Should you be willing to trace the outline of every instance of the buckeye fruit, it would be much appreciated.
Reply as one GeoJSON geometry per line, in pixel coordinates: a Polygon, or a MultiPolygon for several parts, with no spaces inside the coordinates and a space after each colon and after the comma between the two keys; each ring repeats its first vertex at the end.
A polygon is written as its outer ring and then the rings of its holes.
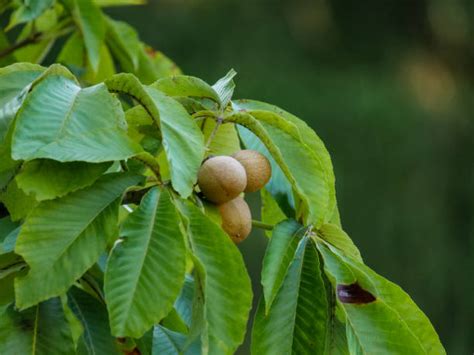
{"type": "Polygon", "coordinates": [[[264,187],[271,177],[271,167],[270,163],[266,157],[260,153],[256,151],[252,150],[240,150],[232,156],[241,163],[245,169],[247,177],[247,184],[244,191],[247,192],[254,192],[259,190],[264,187]]]}
{"type": "Polygon", "coordinates": [[[243,198],[240,196],[219,206],[219,211],[222,218],[222,227],[225,231],[236,244],[247,238],[251,231],[252,227],[252,222],[251,213],[248,205],[243,198]]]}
{"type": "Polygon", "coordinates": [[[217,156],[208,159],[203,163],[198,173],[198,184],[201,191],[208,200],[217,204],[221,204],[236,198],[239,194],[243,192],[247,184],[247,179],[244,167],[234,158],[227,156],[217,156]]]}

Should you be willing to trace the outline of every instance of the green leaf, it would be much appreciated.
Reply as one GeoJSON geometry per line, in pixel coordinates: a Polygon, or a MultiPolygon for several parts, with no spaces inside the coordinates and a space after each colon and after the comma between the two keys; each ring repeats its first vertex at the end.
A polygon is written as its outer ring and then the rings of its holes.
{"type": "Polygon", "coordinates": [[[94,84],[99,83],[111,77],[116,73],[115,68],[114,62],[111,54],[108,48],[105,44],[102,44],[100,48],[99,55],[99,64],[97,69],[95,71],[89,64],[83,78],[86,82],[90,84],[94,84]]]}
{"type": "Polygon", "coordinates": [[[108,239],[117,234],[118,204],[120,197],[128,187],[139,183],[143,179],[135,174],[106,174],[93,185],[55,200],[43,202],[31,212],[23,225],[16,245],[15,252],[22,256],[30,267],[29,273],[23,278],[17,279],[15,283],[16,304],[20,309],[24,309],[48,298],[62,294],[97,261],[100,255],[104,250],[108,239]]]}
{"type": "MultiPolygon", "coordinates": [[[[235,153],[240,150],[240,143],[238,135],[234,124],[221,124],[218,128],[212,140],[208,150],[207,155],[231,155],[235,153]]],[[[206,143],[207,142],[215,127],[217,123],[214,119],[209,118],[204,120],[202,129],[206,143]]]]}
{"type": "Polygon", "coordinates": [[[37,201],[34,196],[26,194],[18,186],[16,180],[12,180],[8,185],[5,191],[0,192],[0,201],[5,205],[8,210],[13,221],[17,221],[26,217],[33,209],[37,205],[37,201]]]}
{"type": "Polygon", "coordinates": [[[328,185],[330,198],[328,206],[329,214],[331,214],[334,209],[336,204],[335,179],[331,158],[329,153],[323,142],[313,129],[306,124],[305,122],[294,115],[276,106],[262,102],[251,100],[237,100],[233,102],[233,107],[237,110],[243,110],[248,112],[251,114],[255,111],[263,110],[274,113],[280,116],[297,127],[303,141],[317,157],[321,162],[328,185]]]}
{"type": "Polygon", "coordinates": [[[159,325],[154,327],[153,336],[153,346],[152,355],[171,355],[175,354],[177,355],[182,354],[183,349],[186,342],[186,337],[185,335],[168,329],[159,325]]]}
{"type": "Polygon", "coordinates": [[[179,227],[180,219],[169,193],[166,189],[153,188],[146,195],[137,209],[131,213],[124,223],[121,232],[121,240],[115,244],[108,261],[105,277],[105,294],[110,317],[110,322],[113,335],[122,337],[127,336],[139,338],[154,324],[156,324],[170,312],[184,282],[186,252],[185,247],[184,236],[179,227]]]}
{"type": "Polygon", "coordinates": [[[343,255],[335,248],[324,242],[318,241],[317,246],[324,260],[325,270],[337,291],[336,296],[346,315],[349,349],[351,353],[418,354],[446,354],[433,327],[428,319],[405,292],[401,288],[380,276],[363,264],[343,255]]]}
{"type": "Polygon", "coordinates": [[[82,89],[74,82],[62,76],[51,74],[41,80],[27,97],[18,114],[12,141],[12,157],[17,160],[31,160],[37,158],[47,158],[63,162],[74,161],[100,162],[125,159],[139,152],[141,148],[127,137],[125,118],[119,101],[108,92],[104,84],[97,85],[82,89]]]}
{"type": "Polygon", "coordinates": [[[195,77],[182,75],[177,75],[175,76],[162,78],[150,85],[170,96],[181,97],[193,97],[208,98],[220,103],[220,97],[213,88],[201,79],[195,77]]]}
{"type": "Polygon", "coordinates": [[[268,315],[265,317],[264,304],[260,302],[254,322],[252,334],[252,354],[324,354],[326,338],[328,313],[328,307],[324,284],[319,269],[319,259],[315,248],[308,237],[303,237],[299,243],[295,255],[279,292],[275,299],[268,315]]]}
{"type": "Polygon", "coordinates": [[[203,294],[202,314],[204,330],[201,336],[202,345],[209,353],[232,354],[243,341],[252,300],[252,292],[250,280],[241,255],[236,246],[217,224],[213,222],[195,206],[184,202],[181,206],[187,221],[187,227],[190,238],[190,245],[195,258],[195,266],[197,270],[197,277],[195,281],[203,294]]]}
{"type": "Polygon", "coordinates": [[[20,171],[16,177],[17,186],[28,194],[33,194],[38,201],[53,199],[57,197],[61,197],[69,193],[90,185],[102,175],[109,167],[111,163],[105,163],[93,164],[82,162],[59,163],[53,160],[42,159],[24,163],[20,171]]]}
{"type": "Polygon", "coordinates": [[[141,49],[141,45],[137,33],[133,27],[124,22],[113,20],[107,17],[107,43],[114,55],[121,64],[124,69],[130,68],[137,71],[139,63],[139,53],[141,49]]]}
{"type": "Polygon", "coordinates": [[[94,72],[98,71],[100,60],[100,50],[105,38],[106,27],[102,12],[93,0],[74,0],[72,7],[70,7],[71,14],[79,29],[83,37],[89,61],[94,72]]]}
{"type": "MultiPolygon", "coordinates": [[[[262,222],[272,225],[275,225],[281,222],[287,218],[286,216],[280,208],[275,200],[269,192],[265,188],[260,191],[261,201],[261,216],[262,222]]],[[[264,231],[267,236],[272,236],[272,231],[264,231]]]]}
{"type": "Polygon", "coordinates": [[[295,217],[295,203],[293,195],[293,190],[291,185],[278,163],[275,160],[270,152],[257,136],[245,127],[237,125],[239,135],[244,144],[247,149],[255,150],[267,157],[271,165],[272,173],[270,181],[266,184],[265,188],[271,195],[274,198],[282,212],[288,217],[295,217]]]}
{"type": "Polygon", "coordinates": [[[73,338],[59,298],[54,298],[22,312],[18,312],[14,310],[13,305],[9,307],[0,318],[0,354],[31,354],[38,355],[43,354],[47,355],[54,354],[75,354],[73,338]]]}
{"type": "Polygon", "coordinates": [[[68,300],[66,295],[60,296],[63,309],[64,315],[68,323],[69,327],[71,331],[71,335],[74,343],[74,347],[77,348],[79,340],[83,333],[84,329],[81,322],[79,320],[68,305],[68,300]]]}
{"type": "Polygon", "coordinates": [[[276,114],[266,111],[253,111],[251,115],[244,112],[235,112],[225,117],[226,121],[237,123],[249,129],[259,138],[269,151],[284,173],[286,177],[291,183],[302,203],[297,210],[298,219],[302,217],[306,224],[313,224],[318,228],[327,217],[329,196],[328,186],[321,163],[302,140],[295,125],[286,121],[276,114]]]}
{"type": "Polygon", "coordinates": [[[336,225],[328,223],[323,225],[318,231],[318,233],[321,237],[323,239],[340,250],[346,255],[362,263],[362,258],[360,252],[351,239],[343,230],[336,225]]]}
{"type": "Polygon", "coordinates": [[[79,32],[74,32],[67,40],[63,46],[55,62],[65,65],[79,77],[84,73],[86,65],[85,60],[85,48],[81,36],[79,32]]]}
{"type": "Polygon", "coordinates": [[[53,4],[53,0],[22,0],[22,2],[18,8],[12,13],[7,29],[10,29],[19,24],[31,21],[38,17],[47,9],[53,4]]]}
{"type": "Polygon", "coordinates": [[[179,296],[175,302],[174,306],[181,319],[185,322],[189,329],[191,324],[192,316],[192,305],[194,297],[195,291],[195,285],[194,278],[190,275],[186,275],[184,283],[179,296]]]}
{"type": "Polygon", "coordinates": [[[197,173],[204,156],[204,139],[202,134],[198,127],[191,117],[179,103],[173,99],[165,95],[155,88],[143,86],[136,77],[130,74],[117,74],[112,79],[105,81],[110,90],[124,93],[130,95],[139,102],[158,125],[162,134],[162,142],[171,174],[171,182],[173,187],[182,197],[186,198],[192,193],[194,185],[197,179],[197,173]]]}
{"type": "Polygon", "coordinates": [[[237,73],[234,69],[231,69],[225,76],[217,81],[212,87],[217,94],[218,95],[221,108],[224,109],[230,102],[235,88],[235,84],[232,79],[234,78],[237,73]]]}
{"type": "Polygon", "coordinates": [[[10,123],[11,123],[27,94],[31,83],[44,71],[44,68],[38,65],[26,63],[17,63],[0,69],[0,143],[4,140],[9,129],[10,123]]]}
{"type": "Polygon", "coordinates": [[[68,293],[68,303],[70,307],[83,326],[84,331],[79,341],[79,345],[77,351],[78,354],[86,354],[90,355],[103,354],[111,355],[116,354],[120,354],[115,339],[111,336],[110,331],[107,312],[105,305],[100,303],[99,301],[85,292],[73,286],[68,293]]]}
{"type": "Polygon", "coordinates": [[[265,302],[265,315],[269,312],[272,304],[279,291],[282,284],[285,279],[288,269],[294,258],[295,252],[301,237],[300,232],[304,231],[302,226],[294,220],[287,220],[280,223],[274,227],[272,237],[267,247],[263,261],[262,272],[262,283],[265,302]]]}

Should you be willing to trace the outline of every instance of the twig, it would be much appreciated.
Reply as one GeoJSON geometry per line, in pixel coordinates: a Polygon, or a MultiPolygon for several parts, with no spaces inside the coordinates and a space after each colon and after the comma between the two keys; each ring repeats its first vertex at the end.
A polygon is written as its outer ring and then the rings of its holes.
{"type": "Polygon", "coordinates": [[[252,220],[252,226],[258,228],[266,230],[273,230],[274,226],[275,225],[268,224],[260,221],[254,220],[252,220]]]}
{"type": "Polygon", "coordinates": [[[1,51],[0,52],[0,58],[6,57],[7,56],[17,50],[28,45],[38,42],[40,37],[41,37],[42,32],[38,32],[33,34],[29,37],[12,45],[12,46],[8,47],[1,51]]]}

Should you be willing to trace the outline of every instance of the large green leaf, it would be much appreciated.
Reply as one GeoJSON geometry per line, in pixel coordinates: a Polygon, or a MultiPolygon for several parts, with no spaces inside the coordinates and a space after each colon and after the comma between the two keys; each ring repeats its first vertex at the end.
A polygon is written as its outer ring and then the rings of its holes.
{"type": "Polygon", "coordinates": [[[139,152],[141,148],[126,136],[126,122],[119,101],[110,94],[103,83],[83,90],[74,82],[63,76],[51,74],[44,78],[36,85],[23,104],[18,114],[12,141],[12,155],[14,159],[31,160],[37,158],[47,158],[63,162],[74,161],[100,162],[125,159],[139,152]]]}
{"type": "Polygon", "coordinates": [[[89,268],[96,262],[105,248],[108,239],[117,234],[118,206],[118,200],[127,188],[140,182],[142,178],[133,174],[106,174],[93,185],[55,200],[42,202],[36,209],[31,212],[23,225],[16,245],[15,252],[21,255],[30,267],[29,273],[23,278],[18,278],[15,284],[16,304],[20,309],[24,309],[48,298],[62,294],[89,268]]]}
{"type": "Polygon", "coordinates": [[[220,98],[214,89],[208,84],[201,79],[195,77],[182,75],[176,75],[178,76],[166,77],[158,80],[154,83],[151,86],[161,91],[170,96],[180,97],[185,96],[205,98],[211,99],[217,102],[220,102],[220,98]]]}
{"type": "Polygon", "coordinates": [[[332,213],[335,207],[336,202],[335,185],[335,177],[332,162],[328,151],[323,142],[315,132],[302,120],[290,113],[276,106],[258,101],[245,99],[233,101],[233,107],[237,110],[243,110],[248,112],[251,114],[255,111],[262,110],[272,112],[282,117],[286,120],[294,124],[298,128],[302,141],[308,146],[321,162],[328,184],[330,198],[328,206],[329,213],[332,213]]]}
{"type": "Polygon", "coordinates": [[[197,125],[182,106],[175,100],[165,95],[155,88],[143,86],[136,77],[130,74],[120,74],[105,82],[110,90],[125,93],[131,96],[138,101],[159,126],[162,134],[162,142],[171,174],[171,180],[173,188],[183,197],[187,197],[192,193],[194,185],[197,179],[197,173],[204,156],[204,139],[202,134],[197,125]]]}
{"type": "Polygon", "coordinates": [[[179,227],[180,219],[167,189],[152,188],[143,199],[139,207],[125,220],[121,233],[121,240],[115,244],[108,261],[105,277],[105,293],[112,332],[116,336],[131,336],[135,338],[141,337],[152,325],[156,324],[170,312],[184,282],[186,252],[184,237],[179,227]]]}
{"type": "Polygon", "coordinates": [[[81,323],[84,330],[79,342],[77,353],[82,354],[94,355],[105,354],[109,355],[119,354],[118,348],[114,338],[111,336],[106,307],[95,298],[80,289],[73,287],[68,293],[68,304],[81,323]]]}
{"type": "Polygon", "coordinates": [[[102,12],[93,0],[71,0],[73,1],[68,1],[70,10],[73,18],[79,29],[83,37],[88,58],[94,72],[98,70],[100,61],[100,53],[101,47],[104,41],[106,30],[106,24],[102,12]]]}
{"type": "Polygon", "coordinates": [[[328,307],[323,280],[320,272],[318,255],[314,246],[307,236],[301,239],[292,262],[279,292],[275,299],[268,315],[265,315],[263,302],[260,302],[254,322],[252,334],[252,354],[324,354],[325,349],[328,314],[328,307]]]}
{"type": "Polygon", "coordinates": [[[27,354],[38,355],[43,354],[47,355],[54,354],[75,354],[74,345],[72,334],[65,316],[60,298],[53,298],[34,307],[24,311],[20,312],[15,311],[13,305],[8,308],[0,318],[0,354],[27,354]]]}
{"type": "Polygon", "coordinates": [[[272,304],[286,276],[289,266],[293,259],[300,237],[299,232],[304,229],[300,224],[293,220],[286,220],[275,226],[263,260],[262,275],[262,283],[265,302],[265,315],[269,312],[272,304]]]}
{"type": "Polygon", "coordinates": [[[10,124],[21,105],[28,91],[30,85],[44,70],[44,68],[38,65],[26,63],[17,63],[0,69],[0,144],[2,143],[8,131],[10,124]]]}
{"type": "Polygon", "coordinates": [[[390,354],[446,354],[441,342],[429,320],[408,295],[398,286],[385,279],[360,262],[343,255],[335,248],[322,241],[318,241],[317,246],[323,257],[326,273],[332,281],[337,292],[338,301],[343,307],[346,317],[349,349],[351,353],[358,353],[375,354],[379,353],[390,354]]]}
{"type": "Polygon", "coordinates": [[[41,159],[24,163],[15,179],[19,187],[28,194],[33,193],[37,201],[52,199],[65,195],[68,193],[90,185],[102,175],[109,167],[111,163],[103,163],[95,164],[80,162],[60,163],[53,160],[41,159]]]}
{"type": "Polygon", "coordinates": [[[225,117],[225,120],[243,125],[250,130],[262,141],[282,170],[292,185],[302,203],[297,209],[297,217],[302,219],[309,224],[313,224],[318,228],[328,217],[329,192],[325,174],[320,161],[307,145],[303,142],[296,126],[274,113],[267,111],[252,111],[252,115],[244,112],[235,112],[225,117]]]}
{"type": "Polygon", "coordinates": [[[187,221],[187,226],[190,239],[190,245],[195,258],[195,265],[197,272],[195,281],[199,284],[198,288],[203,295],[202,304],[203,331],[201,337],[204,353],[217,354],[233,354],[238,345],[242,343],[244,336],[249,312],[251,307],[252,297],[251,284],[241,255],[236,246],[217,224],[212,221],[197,208],[189,203],[183,203],[181,206],[187,221]]]}

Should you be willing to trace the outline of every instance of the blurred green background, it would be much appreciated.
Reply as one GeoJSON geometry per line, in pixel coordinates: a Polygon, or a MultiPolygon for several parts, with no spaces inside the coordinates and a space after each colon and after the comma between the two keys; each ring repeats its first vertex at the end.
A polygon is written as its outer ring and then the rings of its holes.
{"type": "MultiPolygon", "coordinates": [[[[276,104],[306,120],[323,139],[332,155],[337,181],[337,191],[343,226],[360,248],[367,264],[405,289],[432,320],[449,354],[471,354],[474,349],[474,59],[474,2],[470,0],[376,0],[354,1],[292,0],[156,0],[142,6],[112,9],[109,13],[134,25],[143,39],[175,60],[185,73],[198,76],[212,83],[232,67],[238,72],[236,97],[256,99],[276,104]]],[[[259,294],[259,272],[266,241],[262,233],[255,232],[241,247],[254,280],[255,293],[259,294]]],[[[250,196],[257,214],[258,196],[250,196]]],[[[248,343],[239,351],[246,354],[248,343]]]]}

